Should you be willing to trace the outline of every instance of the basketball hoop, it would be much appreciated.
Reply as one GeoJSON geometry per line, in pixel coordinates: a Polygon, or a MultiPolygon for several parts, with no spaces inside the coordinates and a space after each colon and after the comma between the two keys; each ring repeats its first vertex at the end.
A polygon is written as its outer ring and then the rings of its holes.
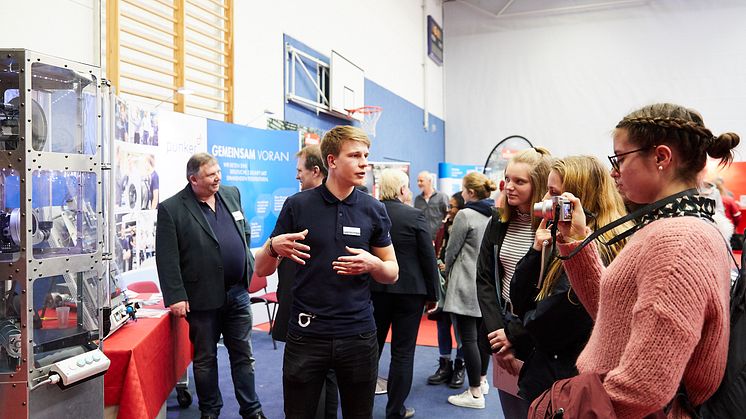
{"type": "Polygon", "coordinates": [[[356,113],[362,115],[361,128],[369,135],[375,137],[376,133],[376,126],[379,119],[382,113],[383,108],[379,106],[364,106],[359,108],[347,110],[348,114],[352,117],[356,113]]]}

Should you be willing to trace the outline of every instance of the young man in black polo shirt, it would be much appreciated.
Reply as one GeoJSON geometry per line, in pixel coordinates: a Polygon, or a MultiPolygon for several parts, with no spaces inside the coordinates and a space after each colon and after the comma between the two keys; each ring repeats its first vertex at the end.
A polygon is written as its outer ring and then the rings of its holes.
{"type": "Polygon", "coordinates": [[[364,184],[370,141],[363,131],[355,127],[339,126],[329,131],[321,141],[321,150],[328,173],[327,181],[319,187],[296,194],[286,200],[271,237],[256,258],[257,275],[270,275],[275,271],[281,258],[289,258],[298,264],[293,292],[294,297],[283,362],[284,409],[287,418],[302,418],[313,417],[327,370],[334,369],[338,380],[343,416],[347,418],[371,418],[377,371],[378,348],[369,287],[369,279],[386,284],[395,283],[398,277],[398,266],[389,233],[391,224],[383,204],[368,195],[356,190],[355,186],[364,184]]]}

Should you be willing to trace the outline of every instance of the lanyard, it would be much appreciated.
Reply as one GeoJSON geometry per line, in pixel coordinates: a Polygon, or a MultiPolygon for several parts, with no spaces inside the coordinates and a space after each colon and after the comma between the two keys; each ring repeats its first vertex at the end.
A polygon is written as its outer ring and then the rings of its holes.
{"type": "MultiPolygon", "coordinates": [[[[634,220],[642,216],[650,213],[671,203],[684,196],[692,196],[697,193],[697,189],[691,188],[644,206],[633,212],[604,226],[586,238],[574,249],[566,256],[557,255],[556,257],[562,260],[568,260],[574,256],[594,240],[603,234],[629,221],[634,220]]],[[[610,246],[630,236],[643,226],[637,224],[605,243],[605,245],[610,246]]],[[[552,242],[552,253],[555,253],[557,224],[555,223],[551,226],[552,242]]]]}

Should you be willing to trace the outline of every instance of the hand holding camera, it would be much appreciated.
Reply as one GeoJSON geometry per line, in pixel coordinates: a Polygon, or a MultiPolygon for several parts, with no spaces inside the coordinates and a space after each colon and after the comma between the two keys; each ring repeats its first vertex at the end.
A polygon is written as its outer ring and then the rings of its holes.
{"type": "Polygon", "coordinates": [[[541,218],[545,220],[561,221],[571,221],[572,218],[573,206],[572,202],[563,196],[552,196],[540,202],[533,205],[533,216],[541,218]]]}
{"type": "Polygon", "coordinates": [[[549,231],[546,228],[547,221],[556,221],[558,233],[558,242],[565,243],[573,241],[583,240],[586,236],[586,216],[579,199],[569,192],[566,192],[558,196],[553,196],[541,202],[533,204],[533,215],[543,219],[537,231],[534,246],[535,250],[541,250],[544,240],[551,241],[551,233],[547,239],[541,230],[549,231]]]}
{"type": "Polygon", "coordinates": [[[551,232],[547,227],[547,219],[542,219],[535,233],[535,239],[533,247],[534,250],[541,252],[546,245],[551,245],[552,241],[551,232]]]}
{"type": "Polygon", "coordinates": [[[566,243],[574,241],[582,241],[587,236],[586,215],[582,207],[580,200],[571,193],[566,192],[561,195],[572,205],[571,216],[569,220],[563,220],[558,223],[558,229],[557,240],[561,243],[566,243]]]}

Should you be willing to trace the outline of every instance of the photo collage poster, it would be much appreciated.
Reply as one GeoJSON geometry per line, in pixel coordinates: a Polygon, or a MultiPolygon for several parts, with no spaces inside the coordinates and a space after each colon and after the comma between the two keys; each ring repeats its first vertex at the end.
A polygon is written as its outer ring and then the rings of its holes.
{"type": "Polygon", "coordinates": [[[168,111],[160,111],[156,108],[115,98],[114,125],[115,144],[113,158],[115,191],[114,202],[116,239],[115,243],[115,259],[123,276],[129,272],[146,270],[151,273],[148,279],[155,280],[155,229],[158,203],[184,188],[187,183],[185,172],[171,169],[179,167],[184,168],[189,157],[196,152],[206,151],[206,119],[168,111]]]}
{"type": "Polygon", "coordinates": [[[307,131],[262,130],[165,110],[116,98],[114,113],[115,146],[113,156],[115,192],[114,202],[116,239],[115,244],[115,259],[122,273],[124,283],[145,280],[157,281],[155,262],[155,229],[158,203],[172,196],[187,186],[186,163],[194,153],[207,152],[215,156],[222,169],[222,184],[239,187],[245,216],[252,232],[252,247],[259,247],[271,232],[286,198],[299,191],[299,185],[294,176],[297,152],[302,138],[306,138],[307,131]]]}

